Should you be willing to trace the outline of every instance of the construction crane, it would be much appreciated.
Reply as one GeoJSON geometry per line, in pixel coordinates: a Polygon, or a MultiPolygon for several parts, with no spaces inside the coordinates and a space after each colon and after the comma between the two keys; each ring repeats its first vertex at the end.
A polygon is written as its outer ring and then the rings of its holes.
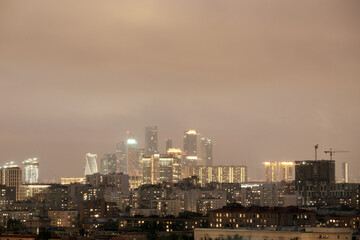
{"type": "Polygon", "coordinates": [[[315,151],[315,162],[317,159],[317,151],[319,147],[319,144],[315,144],[317,145],[314,145],[315,151]]]}
{"type": "Polygon", "coordinates": [[[325,151],[323,152],[327,154],[329,153],[330,155],[330,160],[332,160],[332,157],[334,153],[341,153],[350,152],[348,151],[336,151],[332,150],[332,148],[329,149],[331,150],[325,151]]]}

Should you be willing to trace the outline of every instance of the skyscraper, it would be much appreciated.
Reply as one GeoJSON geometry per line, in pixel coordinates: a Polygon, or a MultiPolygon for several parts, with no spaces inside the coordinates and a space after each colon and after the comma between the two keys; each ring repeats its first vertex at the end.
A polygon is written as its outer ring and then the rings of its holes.
{"type": "Polygon", "coordinates": [[[3,185],[9,187],[15,187],[16,195],[16,201],[20,201],[20,188],[22,180],[22,171],[20,167],[14,164],[14,162],[9,162],[11,163],[7,163],[2,167],[0,167],[0,185],[3,185]]]}
{"type": "Polygon", "coordinates": [[[278,175],[277,162],[264,162],[265,170],[265,181],[268,182],[274,182],[278,181],[278,175]]]}
{"type": "Polygon", "coordinates": [[[197,147],[197,131],[195,130],[189,130],[184,132],[184,156],[183,167],[185,167],[189,165],[196,165],[198,164],[197,147]]]}
{"type": "Polygon", "coordinates": [[[116,145],[116,156],[117,168],[117,172],[127,173],[127,165],[126,148],[126,144],[123,142],[125,141],[122,141],[116,145]]]}
{"type": "Polygon", "coordinates": [[[212,166],[213,164],[213,154],[212,150],[213,150],[212,144],[212,140],[208,138],[201,138],[200,144],[199,155],[200,158],[202,162],[202,165],[207,166],[212,166]]]}
{"type": "Polygon", "coordinates": [[[157,126],[149,126],[145,127],[145,154],[154,154],[158,153],[158,145],[157,130],[157,126]]]}
{"type": "Polygon", "coordinates": [[[294,163],[292,162],[279,162],[279,180],[282,181],[287,181],[285,182],[293,181],[294,179],[293,175],[294,171],[294,163]]]}
{"type": "Polygon", "coordinates": [[[101,160],[101,167],[100,169],[102,174],[115,173],[117,170],[117,160],[115,152],[114,154],[104,154],[104,156],[101,160]]]}
{"type": "Polygon", "coordinates": [[[167,152],[168,156],[169,155],[173,158],[172,169],[173,173],[172,182],[174,183],[178,183],[181,179],[181,169],[182,153],[180,149],[172,148],[170,148],[167,152]]]}
{"type": "Polygon", "coordinates": [[[142,160],[143,165],[142,170],[143,184],[155,184],[165,182],[178,182],[179,175],[177,175],[179,172],[178,160],[171,155],[165,154],[156,154],[150,155],[144,154],[142,160]],[[174,174],[175,176],[176,179],[174,179],[174,174]]]}
{"type": "Polygon", "coordinates": [[[24,182],[27,183],[33,184],[34,183],[38,183],[39,173],[39,163],[38,158],[31,158],[23,161],[24,169],[24,182]]]}
{"type": "Polygon", "coordinates": [[[347,162],[343,162],[342,165],[342,175],[343,179],[342,179],[344,183],[348,183],[349,181],[349,164],[347,162]]]}
{"type": "Polygon", "coordinates": [[[132,134],[128,131],[128,138],[126,142],[126,149],[127,169],[127,173],[130,177],[133,176],[141,176],[141,163],[139,160],[139,152],[137,146],[138,142],[137,141],[132,134]]]}
{"type": "Polygon", "coordinates": [[[167,153],[169,149],[173,148],[173,140],[169,138],[167,139],[166,140],[166,151],[167,153]]]}
{"type": "Polygon", "coordinates": [[[86,159],[85,172],[85,176],[88,175],[95,174],[93,173],[98,173],[97,160],[97,154],[93,154],[90,153],[86,154],[86,159]]]}

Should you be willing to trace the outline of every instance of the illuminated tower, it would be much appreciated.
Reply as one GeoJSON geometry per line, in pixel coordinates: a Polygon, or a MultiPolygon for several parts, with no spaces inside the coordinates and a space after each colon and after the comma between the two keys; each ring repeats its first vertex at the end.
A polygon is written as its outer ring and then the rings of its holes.
{"type": "Polygon", "coordinates": [[[278,179],[277,162],[264,162],[265,170],[265,181],[268,182],[276,182],[278,179]]]}
{"type": "Polygon", "coordinates": [[[185,167],[189,165],[196,165],[198,164],[197,149],[197,134],[196,130],[189,130],[184,132],[184,166],[182,167],[185,167]]]}
{"type": "Polygon", "coordinates": [[[23,160],[24,170],[24,182],[27,183],[31,184],[34,183],[38,183],[39,173],[39,163],[38,158],[31,158],[24,161],[23,160]]]}
{"type": "Polygon", "coordinates": [[[279,175],[280,181],[287,181],[285,182],[293,181],[294,179],[294,163],[292,162],[279,162],[279,175]]]}
{"type": "Polygon", "coordinates": [[[91,175],[95,173],[98,173],[97,162],[97,154],[93,154],[90,153],[86,154],[86,159],[85,172],[85,176],[87,175],[91,175]]]}
{"type": "Polygon", "coordinates": [[[171,139],[166,139],[166,152],[171,148],[173,147],[173,140],[171,139]]]}
{"type": "Polygon", "coordinates": [[[349,164],[347,162],[343,162],[342,165],[342,169],[343,181],[344,183],[348,183],[349,181],[349,164]]]}
{"type": "Polygon", "coordinates": [[[153,154],[158,153],[158,147],[157,130],[157,126],[149,126],[145,127],[145,154],[153,154]]]}
{"type": "Polygon", "coordinates": [[[141,162],[139,160],[139,152],[137,146],[138,142],[137,141],[132,134],[131,135],[129,131],[127,132],[128,136],[126,143],[126,148],[127,168],[127,174],[129,174],[129,176],[141,176],[141,165],[140,167],[141,162]]]}
{"type": "Polygon", "coordinates": [[[171,156],[173,160],[172,165],[172,182],[174,183],[178,183],[181,179],[181,167],[182,153],[180,149],[172,148],[170,148],[167,152],[167,154],[171,156]]]}
{"type": "Polygon", "coordinates": [[[202,162],[202,165],[207,166],[212,166],[213,164],[213,154],[212,150],[213,150],[212,146],[212,142],[211,139],[207,138],[201,138],[200,144],[199,155],[200,158],[202,162]]]}

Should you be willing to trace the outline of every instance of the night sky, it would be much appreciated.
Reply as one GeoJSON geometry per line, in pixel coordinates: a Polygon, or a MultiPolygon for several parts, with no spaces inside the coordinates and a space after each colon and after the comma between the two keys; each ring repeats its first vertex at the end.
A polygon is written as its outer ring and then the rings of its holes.
{"type": "Polygon", "coordinates": [[[139,1],[135,0],[113,1],[39,1],[26,0],[22,1],[0,0],[0,164],[13,160],[19,163],[29,157],[40,157],[40,178],[47,181],[67,177],[82,177],[86,152],[97,153],[99,158],[105,153],[114,152],[115,144],[126,137],[126,130],[131,130],[142,146],[144,142],[144,129],[146,125],[158,125],[160,151],[165,152],[165,138],[173,138],[175,146],[182,148],[184,129],[197,129],[203,137],[213,138],[214,143],[214,162],[218,164],[247,164],[250,178],[262,178],[261,162],[266,161],[292,161],[314,158],[314,144],[320,144],[319,158],[327,158],[323,151],[332,148],[351,152],[334,155],[339,170],[342,161],[350,162],[350,174],[359,176],[360,156],[360,1],[267,0],[225,1],[213,0],[185,1],[181,0],[139,1]]]}

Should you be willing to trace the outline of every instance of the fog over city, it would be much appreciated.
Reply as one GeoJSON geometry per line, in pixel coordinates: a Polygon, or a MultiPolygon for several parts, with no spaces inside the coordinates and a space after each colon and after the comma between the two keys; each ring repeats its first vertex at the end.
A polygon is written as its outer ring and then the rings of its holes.
{"type": "Polygon", "coordinates": [[[216,1],[212,0],[182,1],[29,1],[0,1],[0,165],[12,160],[19,163],[28,158],[38,157],[40,164],[40,180],[56,181],[63,177],[83,177],[86,153],[96,153],[100,159],[106,153],[113,153],[117,143],[126,138],[126,131],[130,130],[140,145],[144,145],[144,127],[150,125],[158,126],[159,151],[165,153],[165,142],[168,137],[174,140],[174,147],[183,148],[184,130],[196,129],[201,137],[211,138],[213,142],[214,164],[247,164],[250,179],[264,179],[263,161],[275,161],[314,160],[314,144],[319,144],[318,159],[330,159],[323,151],[331,149],[350,152],[334,154],[338,173],[343,160],[350,164],[350,179],[359,178],[360,161],[360,1],[288,1],[284,0],[274,1],[216,1]]]}

